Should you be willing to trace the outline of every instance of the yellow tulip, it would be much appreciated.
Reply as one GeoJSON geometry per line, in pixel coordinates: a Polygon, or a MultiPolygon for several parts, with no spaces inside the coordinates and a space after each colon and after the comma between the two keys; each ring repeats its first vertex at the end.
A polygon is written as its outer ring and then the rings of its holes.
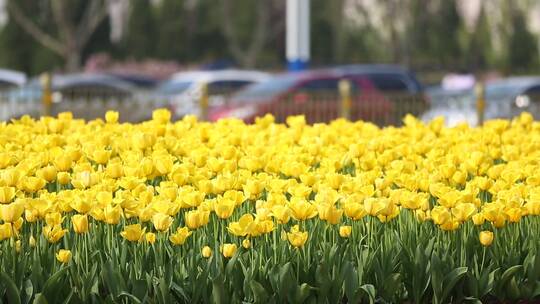
{"type": "Polygon", "coordinates": [[[350,203],[346,203],[342,206],[346,216],[354,220],[358,220],[364,217],[367,213],[363,205],[359,203],[355,202],[348,202],[350,203]]]}
{"type": "Polygon", "coordinates": [[[364,201],[364,208],[367,214],[372,215],[370,216],[375,216],[379,215],[379,213],[383,211],[389,202],[388,203],[388,199],[376,198],[375,198],[369,197],[371,198],[366,198],[364,201]]]}
{"type": "MultiPolygon", "coordinates": [[[[16,186],[25,174],[26,173],[21,170],[13,169],[7,169],[3,172],[2,176],[2,180],[5,184],[7,186],[16,186]]],[[[5,191],[5,189],[0,188],[0,198],[2,197],[1,192],[5,191]]]]}
{"type": "Polygon", "coordinates": [[[529,214],[532,215],[540,215],[540,201],[527,201],[524,206],[529,214]]]}
{"type": "Polygon", "coordinates": [[[32,193],[42,189],[45,186],[46,182],[44,179],[36,177],[30,176],[32,177],[27,177],[24,181],[25,190],[32,193]]]}
{"type": "Polygon", "coordinates": [[[481,231],[479,235],[479,239],[481,244],[486,247],[491,245],[493,241],[494,237],[494,236],[493,232],[489,231],[481,231]]]}
{"type": "Polygon", "coordinates": [[[64,154],[60,155],[59,155],[55,158],[53,163],[56,169],[61,172],[65,172],[70,170],[72,166],[73,161],[70,155],[64,154]]]}
{"type": "Polygon", "coordinates": [[[150,244],[154,244],[156,240],[156,234],[152,232],[147,232],[145,235],[145,240],[150,244]]]}
{"type": "Polygon", "coordinates": [[[304,199],[303,198],[293,197],[290,202],[288,206],[294,219],[301,221],[309,219],[317,216],[317,209],[315,206],[304,199]]]}
{"type": "Polygon", "coordinates": [[[477,213],[472,216],[472,220],[474,224],[474,225],[479,226],[483,224],[484,224],[485,220],[484,215],[481,213],[477,213]]]}
{"type": "Polygon", "coordinates": [[[15,196],[15,188],[13,187],[9,187],[3,186],[5,187],[0,187],[0,203],[5,204],[11,202],[12,200],[15,196]]]}
{"type": "Polygon", "coordinates": [[[73,215],[71,219],[73,228],[74,231],[79,234],[88,232],[89,228],[88,218],[86,214],[85,215],[75,214],[77,215],[73,215]]]}
{"type": "Polygon", "coordinates": [[[116,111],[107,111],[105,114],[105,119],[107,123],[112,124],[116,124],[118,121],[119,117],[119,113],[116,111]]]}
{"type": "Polygon", "coordinates": [[[249,239],[244,239],[242,242],[242,247],[246,249],[252,248],[251,247],[251,243],[249,239]]]}
{"type": "Polygon", "coordinates": [[[58,183],[62,185],[66,185],[70,183],[71,179],[69,173],[65,172],[58,172],[57,175],[56,179],[58,182],[58,183]]]}
{"type": "Polygon", "coordinates": [[[230,217],[234,211],[236,204],[235,202],[231,200],[226,198],[223,198],[218,200],[218,202],[215,206],[215,210],[214,210],[217,216],[222,219],[226,219],[230,217]]]}
{"type": "Polygon", "coordinates": [[[41,178],[47,181],[47,182],[51,182],[55,180],[57,176],[57,171],[55,167],[53,166],[48,166],[41,169],[37,172],[37,175],[41,178]]]}
{"type": "Polygon", "coordinates": [[[447,208],[440,206],[435,206],[431,211],[431,219],[432,217],[434,223],[438,225],[443,225],[444,223],[451,222],[451,214],[448,210],[447,208]]]}
{"type": "Polygon", "coordinates": [[[344,238],[348,238],[351,234],[352,230],[352,226],[342,226],[340,227],[339,228],[339,232],[340,236],[344,238]]]}
{"type": "Polygon", "coordinates": [[[20,203],[13,203],[5,205],[7,204],[0,205],[0,217],[3,221],[8,223],[12,223],[16,221],[21,217],[25,210],[24,206],[20,203]]]}
{"type": "Polygon", "coordinates": [[[235,244],[224,244],[222,248],[222,252],[224,257],[227,258],[232,258],[235,254],[237,250],[237,245],[235,244]]]}
{"type": "Polygon", "coordinates": [[[133,224],[125,227],[123,231],[120,234],[123,238],[131,242],[139,242],[142,238],[144,235],[146,228],[142,229],[141,224],[133,224]]]}
{"type": "Polygon", "coordinates": [[[281,224],[286,224],[290,219],[290,210],[286,206],[280,205],[276,205],[271,208],[272,216],[281,224]]]}
{"type": "Polygon", "coordinates": [[[169,240],[175,245],[183,245],[188,237],[193,233],[186,227],[181,227],[183,228],[178,227],[176,232],[169,237],[169,240]]]}
{"type": "Polygon", "coordinates": [[[66,229],[61,229],[63,228],[59,225],[54,225],[56,226],[45,226],[43,229],[43,233],[47,240],[51,243],[56,243],[64,236],[67,231],[66,229]]]}
{"type": "Polygon", "coordinates": [[[455,218],[456,220],[460,222],[464,222],[466,221],[477,211],[475,206],[471,203],[461,203],[463,204],[459,204],[453,208],[452,209],[452,214],[455,218]]]}
{"type": "Polygon", "coordinates": [[[122,214],[122,210],[120,205],[114,205],[116,206],[108,205],[103,209],[103,213],[104,221],[108,224],[112,224],[114,225],[119,223],[122,214]]]}
{"type": "Polygon", "coordinates": [[[96,174],[89,171],[84,171],[77,173],[72,179],[72,185],[77,189],[85,189],[97,184],[98,180],[98,176],[96,174]]]}
{"type": "Polygon", "coordinates": [[[339,209],[337,209],[335,205],[331,204],[317,204],[316,206],[318,210],[319,218],[328,222],[329,223],[334,225],[339,223],[343,212],[343,210],[339,209]]]}
{"type": "Polygon", "coordinates": [[[202,255],[204,258],[208,258],[211,257],[212,253],[212,251],[210,247],[208,246],[204,246],[202,250],[202,255]]]}
{"type": "Polygon", "coordinates": [[[190,229],[197,229],[197,228],[205,226],[209,222],[209,218],[210,212],[206,211],[198,210],[193,210],[186,213],[185,214],[185,220],[186,226],[190,229]]]}
{"type": "Polygon", "coordinates": [[[165,109],[158,109],[153,111],[152,116],[153,121],[154,121],[158,123],[165,124],[169,122],[171,118],[171,113],[169,110],[165,109]]]}
{"type": "Polygon", "coordinates": [[[253,216],[250,214],[244,214],[239,220],[238,222],[232,222],[228,224],[227,230],[232,234],[236,236],[245,236],[249,233],[252,228],[254,220],[253,216]]]}
{"type": "Polygon", "coordinates": [[[287,233],[287,237],[291,245],[297,248],[303,247],[306,242],[308,238],[308,233],[306,232],[302,232],[298,231],[298,226],[296,226],[291,229],[291,232],[287,233]]]}
{"type": "Polygon", "coordinates": [[[152,222],[156,230],[161,231],[167,231],[172,224],[174,219],[170,216],[166,214],[160,213],[156,213],[152,218],[152,222]]]}
{"type": "Polygon", "coordinates": [[[515,223],[519,222],[523,214],[521,208],[514,207],[509,209],[505,212],[509,221],[513,223],[515,223]]]}
{"type": "Polygon", "coordinates": [[[63,217],[62,217],[61,213],[57,212],[50,212],[45,215],[45,221],[48,226],[52,226],[61,225],[63,221],[63,217]]]}
{"type": "Polygon", "coordinates": [[[154,160],[154,165],[156,169],[159,173],[161,175],[165,175],[169,174],[172,170],[173,166],[173,162],[172,158],[167,155],[168,156],[161,156],[155,159],[154,160]]]}
{"type": "Polygon", "coordinates": [[[0,240],[4,240],[9,238],[13,236],[13,231],[11,223],[5,223],[0,225],[0,240]]]}
{"type": "Polygon", "coordinates": [[[70,261],[72,254],[70,250],[60,249],[56,255],[56,259],[60,262],[64,264],[66,264],[70,261]]]}

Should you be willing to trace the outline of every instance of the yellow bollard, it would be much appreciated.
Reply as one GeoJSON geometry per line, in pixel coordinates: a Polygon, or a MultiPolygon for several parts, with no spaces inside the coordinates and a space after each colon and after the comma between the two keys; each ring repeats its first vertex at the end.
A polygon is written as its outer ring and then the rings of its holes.
{"type": "Polygon", "coordinates": [[[352,103],[351,98],[351,85],[349,80],[343,79],[339,81],[339,91],[341,102],[341,108],[340,106],[341,111],[340,116],[345,119],[350,120],[351,118],[351,107],[352,103]]]}
{"type": "Polygon", "coordinates": [[[204,82],[201,86],[201,93],[199,102],[200,112],[200,119],[203,121],[207,121],[208,119],[209,95],[208,97],[208,85],[204,82]]]}
{"type": "Polygon", "coordinates": [[[482,82],[478,82],[475,87],[476,104],[477,114],[477,124],[478,126],[482,126],[484,121],[484,114],[486,105],[485,96],[485,87],[483,83],[482,82]]]}
{"type": "Polygon", "coordinates": [[[43,73],[40,77],[40,81],[42,88],[42,111],[44,116],[50,116],[51,114],[52,98],[52,88],[51,90],[52,82],[52,77],[50,73],[43,73]]]}

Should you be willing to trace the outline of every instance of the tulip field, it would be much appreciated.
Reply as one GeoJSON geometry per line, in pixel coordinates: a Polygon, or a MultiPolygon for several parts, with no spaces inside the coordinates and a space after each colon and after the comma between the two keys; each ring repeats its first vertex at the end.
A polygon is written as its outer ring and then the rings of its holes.
{"type": "Polygon", "coordinates": [[[104,118],[86,122],[72,117],[70,113],[36,119],[25,117],[0,124],[0,303],[409,303],[539,303],[540,297],[540,125],[527,112],[511,120],[491,120],[476,128],[463,124],[448,129],[441,118],[425,124],[411,116],[404,117],[402,127],[379,127],[367,122],[351,122],[339,119],[327,124],[307,124],[302,116],[289,117],[285,124],[276,123],[270,114],[249,125],[237,119],[224,119],[214,123],[198,121],[193,115],[172,123],[168,110],[155,110],[151,120],[136,124],[120,123],[118,113],[109,111],[104,118]]]}

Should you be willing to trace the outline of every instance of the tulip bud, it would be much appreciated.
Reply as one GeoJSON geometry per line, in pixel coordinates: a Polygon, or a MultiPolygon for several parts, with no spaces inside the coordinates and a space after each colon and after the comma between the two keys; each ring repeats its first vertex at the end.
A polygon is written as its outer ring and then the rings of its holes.
{"type": "Polygon", "coordinates": [[[352,230],[352,227],[350,226],[342,226],[339,228],[339,232],[340,236],[344,238],[348,238],[351,234],[352,230]]]}
{"type": "Polygon", "coordinates": [[[112,124],[114,124],[118,122],[119,117],[119,113],[116,111],[107,111],[105,115],[105,119],[107,123],[112,124]]]}
{"type": "Polygon", "coordinates": [[[146,232],[145,238],[146,242],[148,242],[150,244],[154,244],[156,240],[156,234],[152,232],[148,232],[147,234],[146,232]]]}
{"type": "Polygon", "coordinates": [[[479,235],[479,239],[481,244],[486,247],[491,245],[493,241],[494,237],[494,236],[493,232],[489,231],[481,231],[479,235]]]}
{"type": "Polygon", "coordinates": [[[237,245],[235,244],[224,244],[222,249],[223,255],[226,258],[230,258],[234,256],[237,250],[237,245]]]}
{"type": "Polygon", "coordinates": [[[202,250],[202,255],[204,258],[208,258],[212,255],[212,251],[210,247],[208,246],[204,246],[202,250]]]}
{"type": "Polygon", "coordinates": [[[66,264],[70,261],[72,254],[70,250],[60,249],[58,253],[56,255],[57,260],[62,263],[66,264]]]}
{"type": "Polygon", "coordinates": [[[73,230],[77,233],[87,233],[89,228],[87,215],[82,215],[78,214],[76,215],[75,215],[71,218],[73,227],[73,230]]]}

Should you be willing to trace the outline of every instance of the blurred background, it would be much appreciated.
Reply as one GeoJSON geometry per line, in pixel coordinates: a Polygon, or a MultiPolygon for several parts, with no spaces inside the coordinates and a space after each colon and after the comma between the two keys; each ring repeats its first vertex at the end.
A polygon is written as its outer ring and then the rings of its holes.
{"type": "Polygon", "coordinates": [[[341,117],[371,121],[379,125],[399,125],[403,116],[409,112],[427,121],[437,116],[445,116],[448,126],[466,122],[473,125],[481,124],[485,119],[512,117],[527,110],[540,119],[540,0],[283,0],[0,0],[0,120],[7,120],[24,116],[55,115],[64,111],[72,111],[74,116],[89,119],[103,116],[107,109],[119,110],[122,121],[138,122],[150,118],[152,110],[159,107],[168,107],[176,119],[195,114],[205,121],[234,116],[251,123],[258,116],[271,112],[279,122],[289,115],[305,114],[309,123],[326,122],[341,117]]]}

